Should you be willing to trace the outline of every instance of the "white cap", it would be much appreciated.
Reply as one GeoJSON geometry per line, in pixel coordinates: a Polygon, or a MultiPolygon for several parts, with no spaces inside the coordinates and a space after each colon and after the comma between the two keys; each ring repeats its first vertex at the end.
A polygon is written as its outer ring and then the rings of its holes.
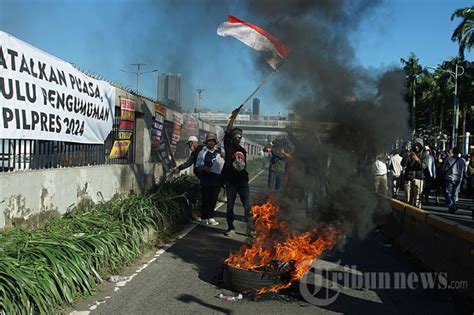
{"type": "Polygon", "coordinates": [[[198,138],[195,136],[190,136],[187,141],[187,143],[192,142],[199,142],[198,138]]]}

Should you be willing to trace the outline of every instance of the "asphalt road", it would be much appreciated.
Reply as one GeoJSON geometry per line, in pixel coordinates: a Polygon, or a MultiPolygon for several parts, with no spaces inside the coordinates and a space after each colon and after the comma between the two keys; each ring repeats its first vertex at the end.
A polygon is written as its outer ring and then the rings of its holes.
{"type": "MultiPolygon", "coordinates": [[[[441,195],[439,199],[439,203],[436,203],[435,197],[430,196],[428,203],[422,204],[421,208],[443,218],[454,221],[459,224],[474,228],[474,195],[469,198],[466,196],[461,196],[457,202],[458,210],[453,214],[449,213],[446,205],[445,204],[445,198],[441,195]]],[[[404,192],[400,192],[397,198],[402,201],[406,201],[405,200],[404,192]]]]}
{"type": "MultiPolygon", "coordinates": [[[[395,289],[392,282],[391,288],[359,289],[349,286],[342,286],[342,281],[335,287],[322,285],[328,288],[325,294],[314,294],[319,300],[312,299],[318,306],[312,304],[299,297],[297,288],[289,292],[291,297],[279,296],[266,296],[256,301],[247,298],[238,302],[222,300],[216,297],[221,293],[233,293],[215,284],[214,280],[220,276],[223,262],[230,252],[237,250],[245,240],[243,222],[237,222],[237,232],[241,233],[232,238],[222,235],[226,228],[224,204],[218,211],[220,225],[215,227],[195,227],[186,235],[176,241],[173,245],[145,257],[124,272],[123,276],[133,276],[131,281],[119,283],[106,283],[100,286],[97,294],[81,301],[74,306],[74,314],[246,314],[324,314],[329,313],[368,314],[383,313],[454,314],[467,312],[466,306],[460,306],[447,290],[433,289],[395,289]],[[320,301],[328,301],[323,298],[336,296],[335,301],[322,307],[320,301]]],[[[389,245],[380,232],[373,230],[365,240],[350,240],[344,251],[333,250],[326,254],[319,262],[318,268],[330,267],[348,274],[387,273],[389,277],[397,273],[419,273],[424,271],[419,266],[398,249],[389,245]]],[[[250,184],[254,198],[261,197],[266,185],[266,172],[250,184]]],[[[314,283],[320,281],[315,278],[307,278],[303,283],[314,283]]],[[[236,213],[243,214],[239,201],[236,213]]],[[[313,294],[311,285],[305,287],[313,294]]]]}

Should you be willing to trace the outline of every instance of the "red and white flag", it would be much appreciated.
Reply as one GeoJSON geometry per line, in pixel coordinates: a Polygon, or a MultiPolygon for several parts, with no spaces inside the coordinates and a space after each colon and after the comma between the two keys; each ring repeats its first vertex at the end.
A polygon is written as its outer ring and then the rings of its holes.
{"type": "Polygon", "coordinates": [[[224,37],[231,36],[236,38],[250,47],[260,52],[271,67],[276,70],[281,63],[288,58],[289,52],[289,48],[283,44],[280,40],[259,27],[239,19],[233,16],[228,16],[228,20],[219,26],[217,30],[217,34],[224,37]]]}

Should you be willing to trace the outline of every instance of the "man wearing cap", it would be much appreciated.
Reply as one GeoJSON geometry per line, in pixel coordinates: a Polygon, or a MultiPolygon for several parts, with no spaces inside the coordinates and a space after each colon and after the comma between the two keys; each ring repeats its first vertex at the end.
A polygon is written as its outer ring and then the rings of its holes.
{"type": "Polygon", "coordinates": [[[215,209],[221,185],[221,180],[220,175],[224,165],[223,152],[216,147],[217,142],[217,137],[215,133],[208,133],[206,136],[206,146],[201,149],[197,155],[197,158],[195,166],[196,171],[198,172],[201,186],[201,223],[204,225],[210,225],[214,226],[219,224],[214,218],[215,209]]]}
{"type": "MultiPolygon", "coordinates": [[[[189,147],[191,151],[191,153],[187,161],[180,165],[172,169],[172,172],[175,174],[179,173],[180,171],[185,169],[195,164],[197,160],[197,156],[204,146],[204,145],[200,144],[198,138],[195,136],[190,136],[188,139],[187,144],[189,147]]],[[[199,176],[195,168],[193,171],[198,178],[199,176]]]]}
{"type": "Polygon", "coordinates": [[[235,200],[238,194],[243,205],[244,211],[244,219],[247,223],[247,234],[250,234],[250,230],[249,219],[250,215],[249,182],[249,177],[246,169],[247,159],[247,152],[240,144],[242,137],[242,130],[238,128],[233,128],[234,122],[242,106],[241,106],[233,111],[224,136],[225,162],[223,173],[227,196],[227,219],[228,229],[225,235],[230,236],[235,235],[234,216],[234,210],[235,200]]]}

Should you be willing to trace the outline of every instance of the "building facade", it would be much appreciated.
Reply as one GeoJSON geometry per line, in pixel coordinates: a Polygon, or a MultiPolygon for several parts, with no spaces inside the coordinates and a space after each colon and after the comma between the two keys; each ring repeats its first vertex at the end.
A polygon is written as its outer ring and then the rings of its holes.
{"type": "Polygon", "coordinates": [[[181,103],[181,74],[159,74],[157,81],[157,100],[169,106],[174,107],[180,107],[181,103]]]}

